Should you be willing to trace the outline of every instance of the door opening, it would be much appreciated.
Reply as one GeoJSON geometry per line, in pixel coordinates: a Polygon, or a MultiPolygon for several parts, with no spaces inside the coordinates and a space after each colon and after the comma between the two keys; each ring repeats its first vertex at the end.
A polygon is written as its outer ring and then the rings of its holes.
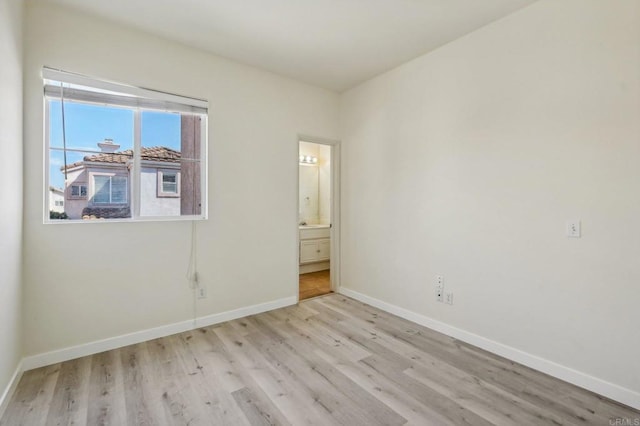
{"type": "Polygon", "coordinates": [[[338,158],[337,143],[310,138],[299,138],[298,195],[298,230],[299,300],[324,295],[336,290],[338,281],[337,213],[337,164],[338,158]]]}

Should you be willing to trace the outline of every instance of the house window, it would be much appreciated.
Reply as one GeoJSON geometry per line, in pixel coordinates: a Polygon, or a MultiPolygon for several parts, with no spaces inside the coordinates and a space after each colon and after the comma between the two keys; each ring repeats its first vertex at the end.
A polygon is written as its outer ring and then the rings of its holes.
{"type": "Polygon", "coordinates": [[[70,195],[69,193],[70,198],[86,198],[87,196],[87,186],[83,184],[84,185],[70,185],[70,195]]]}
{"type": "Polygon", "coordinates": [[[158,170],[158,197],[180,197],[180,173],[176,170],[164,170],[160,169],[162,170],[158,170]]]}
{"type": "Polygon", "coordinates": [[[94,188],[93,203],[96,204],[127,204],[127,176],[117,176],[95,175],[93,177],[94,188]]]}
{"type": "MultiPolygon", "coordinates": [[[[45,188],[54,187],[64,188],[68,202],[63,205],[68,220],[98,219],[127,220],[206,219],[206,146],[208,102],[94,79],[85,76],[44,68],[43,74],[45,105],[47,168],[45,188]]],[[[51,219],[47,210],[44,221],[50,223],[59,219],[51,219]]],[[[44,197],[52,197],[47,189],[44,197]]]]}
{"type": "Polygon", "coordinates": [[[60,207],[64,206],[64,202],[61,200],[57,200],[53,202],[56,207],[60,207]]]}

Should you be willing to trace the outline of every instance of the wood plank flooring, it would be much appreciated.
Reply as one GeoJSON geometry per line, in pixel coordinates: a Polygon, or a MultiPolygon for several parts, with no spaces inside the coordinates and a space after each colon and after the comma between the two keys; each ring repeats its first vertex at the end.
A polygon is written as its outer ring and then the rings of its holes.
{"type": "Polygon", "coordinates": [[[331,292],[330,275],[330,269],[321,271],[303,274],[299,274],[299,300],[302,300],[327,294],[331,292]]]}
{"type": "Polygon", "coordinates": [[[0,422],[2,426],[70,425],[369,425],[589,425],[634,424],[640,413],[594,394],[340,295],[332,294],[302,302],[298,305],[122,348],[26,372],[0,422]],[[631,423],[615,423],[616,419],[630,419],[631,423]]]}

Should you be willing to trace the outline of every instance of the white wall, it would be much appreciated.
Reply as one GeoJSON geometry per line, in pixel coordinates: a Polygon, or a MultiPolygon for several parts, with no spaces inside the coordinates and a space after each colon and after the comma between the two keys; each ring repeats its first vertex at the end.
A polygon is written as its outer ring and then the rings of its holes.
{"type": "Polygon", "coordinates": [[[297,169],[298,133],[337,139],[338,95],[170,42],[53,6],[33,3],[27,7],[25,82],[25,155],[34,162],[25,179],[25,322],[26,356],[192,318],[192,294],[185,279],[188,263],[191,222],[134,223],[42,224],[42,132],[43,115],[40,70],[43,65],[116,81],[209,100],[209,220],[197,223],[200,281],[208,287],[208,299],[198,300],[197,315],[201,316],[293,296],[297,293],[297,169]]]}
{"type": "Polygon", "coordinates": [[[640,333],[638,317],[640,294],[640,77],[640,2],[633,0],[544,0],[346,92],[341,99],[341,137],[343,141],[342,200],[342,286],[571,368],[635,392],[640,392],[640,333]],[[455,293],[453,307],[434,301],[434,275],[444,274],[446,289],[455,293]],[[566,220],[582,219],[583,235],[579,240],[564,237],[566,220]]]}
{"type": "Polygon", "coordinates": [[[22,2],[14,0],[0,0],[0,139],[0,179],[3,183],[2,195],[3,217],[0,223],[0,401],[17,367],[22,353],[21,332],[21,294],[22,208],[22,19],[22,2]]]}
{"type": "MultiPolygon", "coordinates": [[[[159,182],[158,181],[158,167],[152,167],[148,168],[142,168],[140,179],[141,196],[140,205],[140,216],[180,216],[181,208],[181,204],[180,197],[158,197],[159,182]]],[[[179,173],[180,169],[176,169],[179,173]]]]}

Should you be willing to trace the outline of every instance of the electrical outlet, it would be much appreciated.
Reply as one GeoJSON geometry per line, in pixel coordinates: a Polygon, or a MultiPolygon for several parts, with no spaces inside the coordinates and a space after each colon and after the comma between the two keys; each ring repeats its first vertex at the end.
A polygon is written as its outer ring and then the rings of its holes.
{"type": "Polygon", "coordinates": [[[582,237],[581,236],[581,224],[579,220],[576,220],[572,221],[568,221],[567,224],[566,231],[567,237],[578,238],[582,237]]]}
{"type": "Polygon", "coordinates": [[[453,305],[453,294],[452,292],[448,292],[446,293],[445,294],[445,300],[446,304],[453,305]]]}
{"type": "Polygon", "coordinates": [[[203,299],[207,297],[207,292],[205,287],[199,286],[196,288],[197,294],[197,298],[199,299],[203,299]]]}
{"type": "Polygon", "coordinates": [[[436,300],[439,302],[443,302],[444,292],[444,279],[442,275],[436,275],[436,300]]]}

